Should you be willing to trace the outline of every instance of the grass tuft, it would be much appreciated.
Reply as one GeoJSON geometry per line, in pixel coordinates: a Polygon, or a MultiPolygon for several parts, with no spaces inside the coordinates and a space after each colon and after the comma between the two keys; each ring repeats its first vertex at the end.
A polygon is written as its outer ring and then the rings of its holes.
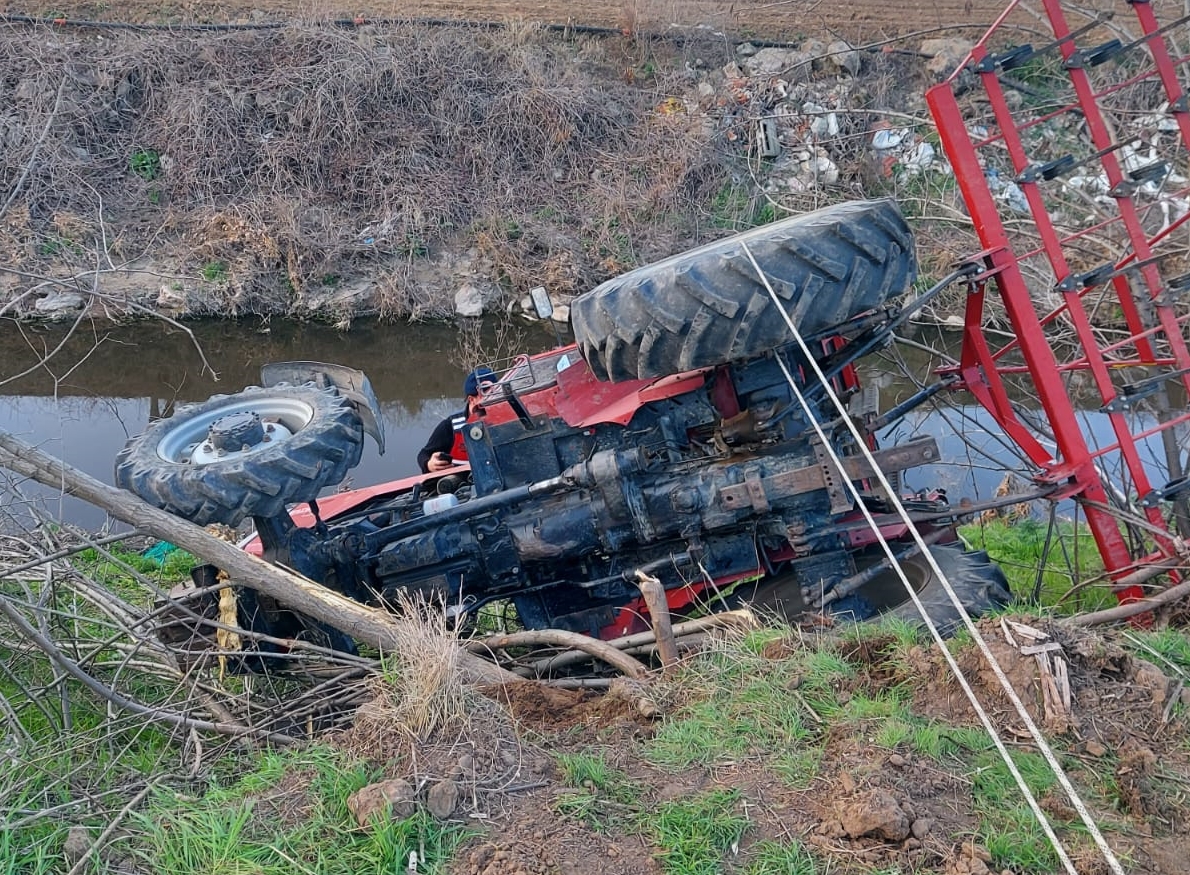
{"type": "Polygon", "coordinates": [[[803,845],[796,841],[781,843],[770,841],[761,841],[751,850],[749,863],[743,870],[743,875],[816,875],[820,871],[815,859],[803,845]]]}
{"type": "Polygon", "coordinates": [[[662,863],[668,875],[713,875],[720,872],[723,856],[738,843],[748,825],[747,818],[735,809],[740,795],[737,790],[717,789],[693,799],[663,803],[648,819],[654,839],[662,849],[662,863]]]}
{"type": "Polygon", "coordinates": [[[438,607],[404,599],[396,607],[397,614],[395,618],[397,643],[394,652],[385,656],[383,670],[377,688],[377,697],[368,713],[368,720],[400,727],[415,738],[424,740],[441,727],[464,723],[467,715],[466,695],[459,666],[460,650],[456,636],[447,626],[445,612],[438,607]]]}
{"type": "Polygon", "coordinates": [[[347,797],[374,778],[367,768],[329,747],[313,746],[302,751],[267,755],[258,768],[229,785],[213,787],[200,800],[163,792],[154,797],[146,811],[132,817],[139,833],[133,846],[149,871],[183,875],[226,875],[231,872],[258,875],[293,875],[294,871],[332,875],[352,875],[363,872],[407,872],[411,854],[416,854],[418,873],[441,873],[467,833],[455,825],[441,823],[424,811],[400,821],[375,820],[369,827],[358,829],[346,805],[347,797]]]}

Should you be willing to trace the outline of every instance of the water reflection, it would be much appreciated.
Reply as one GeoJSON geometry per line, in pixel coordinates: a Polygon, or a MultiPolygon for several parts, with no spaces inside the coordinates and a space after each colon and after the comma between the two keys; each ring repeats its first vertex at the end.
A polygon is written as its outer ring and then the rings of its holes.
{"type": "MultiPolygon", "coordinates": [[[[365,370],[374,384],[385,420],[387,451],[382,458],[372,440],[366,440],[363,459],[350,476],[352,483],[365,484],[417,473],[416,455],[435,423],[462,405],[462,385],[466,364],[474,361],[477,344],[491,351],[500,342],[522,350],[551,347],[554,333],[528,328],[512,337],[468,336],[462,349],[458,329],[444,325],[369,325],[344,334],[319,325],[224,322],[193,325],[195,340],[219,379],[206,372],[195,342],[184,333],[151,321],[140,325],[75,333],[43,367],[36,363],[62,343],[62,329],[20,329],[8,322],[0,325],[0,427],[110,484],[113,461],[127,439],[176,404],[203,400],[216,393],[232,393],[259,382],[259,366],[270,361],[304,359],[335,362],[365,370]]],[[[93,529],[103,524],[104,513],[73,499],[54,496],[47,510],[55,517],[93,529]]],[[[0,485],[0,509],[20,504],[14,490],[46,498],[43,488],[4,480],[0,485]]]]}
{"type": "MultiPolygon", "coordinates": [[[[364,370],[372,380],[384,414],[388,452],[381,458],[371,440],[366,441],[363,460],[349,477],[357,486],[416,473],[416,454],[435,423],[461,405],[461,386],[466,367],[476,361],[476,345],[534,352],[554,345],[554,332],[530,327],[513,337],[471,336],[462,344],[455,326],[415,325],[363,325],[344,335],[322,325],[222,322],[192,325],[196,340],[220,379],[203,372],[203,362],[191,338],[156,321],[134,326],[75,333],[45,366],[37,367],[38,360],[61,343],[63,330],[19,328],[0,322],[0,426],[110,484],[113,459],[126,440],[176,403],[202,400],[218,392],[230,393],[259,381],[259,367],[266,362],[299,359],[336,362],[364,370]]],[[[966,396],[954,395],[951,409],[920,408],[881,435],[886,446],[923,434],[931,434],[940,442],[944,463],[904,472],[903,483],[910,490],[946,487],[953,499],[988,497],[1002,481],[1005,468],[1028,471],[1015,449],[983,409],[962,403],[966,396]]],[[[874,356],[864,362],[864,382],[879,387],[883,410],[899,402],[917,388],[895,365],[874,356]]],[[[72,499],[53,497],[49,512],[57,518],[95,529],[103,523],[103,513],[72,499]]],[[[1083,413],[1091,439],[1110,442],[1110,425],[1103,414],[1083,413]]],[[[922,380],[934,362],[926,355],[910,356],[906,365],[922,380]]],[[[0,508],[14,503],[13,483],[0,483],[0,508]]],[[[22,487],[45,497],[45,490],[22,487]]]]}

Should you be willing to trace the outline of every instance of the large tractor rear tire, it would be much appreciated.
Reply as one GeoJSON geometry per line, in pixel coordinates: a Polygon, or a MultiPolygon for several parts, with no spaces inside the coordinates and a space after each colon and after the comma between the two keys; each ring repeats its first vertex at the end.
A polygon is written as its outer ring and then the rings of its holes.
{"type": "Polygon", "coordinates": [[[599,379],[615,381],[657,377],[755,356],[792,341],[787,326],[749,258],[750,251],[780,299],[782,308],[804,336],[841,324],[905,291],[916,276],[917,266],[912,234],[894,202],[887,199],[844,203],[766,225],[635,270],[608,281],[572,301],[571,326],[583,357],[599,379]]]}

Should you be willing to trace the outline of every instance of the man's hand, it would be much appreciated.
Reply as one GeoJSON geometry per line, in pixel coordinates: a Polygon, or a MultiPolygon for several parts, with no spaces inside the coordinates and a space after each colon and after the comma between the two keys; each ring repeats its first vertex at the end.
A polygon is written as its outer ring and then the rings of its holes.
{"type": "Polygon", "coordinates": [[[432,455],[427,464],[428,471],[432,473],[452,468],[454,463],[451,458],[447,453],[441,452],[437,452],[432,455]]]}

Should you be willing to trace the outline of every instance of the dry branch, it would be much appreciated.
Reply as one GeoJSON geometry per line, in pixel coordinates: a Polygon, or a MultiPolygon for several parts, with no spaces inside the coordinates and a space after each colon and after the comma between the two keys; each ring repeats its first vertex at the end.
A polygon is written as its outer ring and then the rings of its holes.
{"type": "MultiPolygon", "coordinates": [[[[754,615],[750,610],[736,610],[722,612],[672,625],[672,631],[676,639],[681,639],[710,630],[731,628],[744,629],[754,628],[758,625],[754,615]]],[[[586,651],[570,650],[532,662],[526,668],[535,676],[547,675],[552,671],[583,662],[591,657],[586,651]]],[[[647,652],[636,649],[652,645],[657,641],[654,632],[650,630],[608,640],[606,644],[631,654],[647,652]]]]}
{"type": "Polygon", "coordinates": [[[647,670],[640,662],[605,642],[578,633],[554,629],[545,629],[502,634],[469,642],[466,648],[471,651],[497,651],[512,647],[531,646],[559,646],[581,651],[590,656],[596,657],[629,677],[639,679],[645,677],[647,670]]]}
{"type": "Polygon", "coordinates": [[[666,594],[660,580],[639,570],[636,572],[637,584],[649,611],[650,622],[656,637],[656,647],[661,660],[663,669],[668,669],[677,664],[678,658],[666,594]]]}
{"type": "MultiPolygon", "coordinates": [[[[226,570],[233,580],[249,582],[251,587],[274,598],[287,607],[327,623],[337,629],[386,653],[399,652],[400,628],[392,616],[354,601],[319,584],[260,560],[188,522],[150,506],[131,494],[105,484],[5,432],[0,430],[0,466],[90,502],[117,518],[161,539],[169,541],[226,570]]],[[[460,667],[466,681],[474,683],[503,683],[520,678],[469,653],[460,654],[460,667]]]]}
{"type": "MultiPolygon", "coordinates": [[[[1161,606],[1177,601],[1190,595],[1190,579],[1150,597],[1100,611],[1074,616],[1068,622],[1076,626],[1092,626],[1115,622],[1133,617],[1161,606]]],[[[1161,572],[1171,570],[1169,566],[1157,567],[1154,574],[1149,574],[1150,578],[1161,572]]],[[[1151,571],[1155,569],[1145,569],[1143,571],[1151,571]]]]}

